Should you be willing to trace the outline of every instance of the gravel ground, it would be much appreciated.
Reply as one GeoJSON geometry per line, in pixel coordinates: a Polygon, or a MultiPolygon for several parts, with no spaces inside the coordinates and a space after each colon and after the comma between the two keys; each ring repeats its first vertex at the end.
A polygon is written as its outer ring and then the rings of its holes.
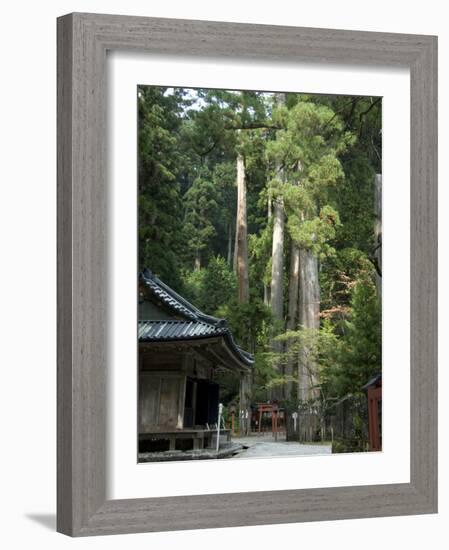
{"type": "Polygon", "coordinates": [[[242,444],[249,449],[243,449],[235,458],[275,457],[314,455],[322,455],[331,454],[331,445],[321,444],[317,444],[309,445],[296,442],[288,442],[279,437],[277,442],[270,434],[265,436],[257,436],[242,438],[234,437],[233,442],[242,444]]]}

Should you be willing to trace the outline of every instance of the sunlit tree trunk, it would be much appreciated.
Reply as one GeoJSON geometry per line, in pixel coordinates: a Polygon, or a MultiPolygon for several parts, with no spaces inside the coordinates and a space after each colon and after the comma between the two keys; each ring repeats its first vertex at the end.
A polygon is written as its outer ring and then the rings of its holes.
{"type": "MultiPolygon", "coordinates": [[[[270,284],[265,284],[264,282],[264,304],[269,307],[271,302],[270,291],[271,291],[270,284]]],[[[267,218],[268,222],[269,222],[272,216],[272,201],[270,193],[268,196],[267,203],[267,218]]]]}
{"type": "Polygon", "coordinates": [[[237,267],[238,247],[238,233],[237,229],[238,219],[238,213],[237,211],[236,220],[236,229],[234,239],[234,250],[233,255],[232,266],[233,272],[237,274],[237,267]]]}
{"type": "MultiPolygon", "coordinates": [[[[298,246],[291,240],[290,251],[289,286],[288,287],[288,309],[286,325],[287,330],[293,331],[297,328],[298,306],[299,306],[298,302],[300,261],[300,251],[298,246]]],[[[290,357],[285,367],[285,375],[290,378],[293,376],[294,358],[290,357]]],[[[286,399],[290,399],[292,394],[292,383],[288,381],[284,388],[285,389],[284,396],[286,399]]]]}
{"type": "MultiPolygon", "coordinates": [[[[272,270],[270,299],[272,312],[276,320],[283,321],[283,278],[284,256],[284,234],[285,218],[283,197],[278,195],[274,200],[270,198],[269,206],[268,210],[273,220],[272,260],[272,270]]],[[[276,101],[279,106],[285,104],[285,94],[280,93],[276,95],[276,101]]],[[[277,174],[281,181],[284,177],[283,170],[280,164],[276,168],[277,174]]]]}
{"type": "Polygon", "coordinates": [[[273,215],[273,229],[272,252],[272,266],[271,289],[271,308],[275,319],[283,321],[283,278],[284,256],[284,230],[285,222],[284,205],[282,197],[278,197],[274,202],[273,215]]]}
{"type": "MultiPolygon", "coordinates": [[[[273,224],[272,251],[272,269],[270,295],[270,303],[273,316],[281,325],[284,321],[283,302],[284,299],[283,288],[284,250],[284,234],[285,220],[284,203],[282,195],[279,195],[272,200],[271,208],[273,224]]],[[[285,94],[277,94],[276,99],[278,105],[285,104],[285,94]]],[[[283,182],[284,174],[280,163],[276,168],[279,179],[283,182]]],[[[272,393],[272,398],[279,399],[282,395],[282,390],[274,390],[272,393]]],[[[273,347],[276,352],[282,352],[282,345],[277,342],[273,342],[273,347]]]]}
{"type": "MultiPolygon", "coordinates": [[[[319,280],[318,261],[311,251],[307,249],[301,248],[299,255],[299,322],[300,328],[306,329],[314,329],[318,330],[320,326],[320,287],[319,280]]],[[[311,350],[304,346],[300,353],[298,380],[298,398],[302,401],[313,400],[318,397],[318,392],[316,388],[317,382],[317,366],[311,354],[311,350]]]]}
{"type": "MultiPolygon", "coordinates": [[[[272,272],[270,294],[270,304],[273,317],[281,326],[284,320],[283,309],[283,278],[284,256],[284,227],[285,223],[284,204],[282,198],[279,198],[274,201],[273,216],[273,232],[272,255],[272,272]]],[[[271,395],[271,399],[281,399],[284,393],[282,387],[272,388],[271,395]]],[[[282,353],[282,343],[273,340],[272,346],[275,352],[282,353]]],[[[281,365],[278,365],[279,375],[284,375],[281,365]]]]}
{"type": "Polygon", "coordinates": [[[194,269],[195,271],[200,270],[201,266],[201,258],[199,250],[197,250],[195,256],[194,265],[194,269]]]}
{"type": "Polygon", "coordinates": [[[247,303],[249,299],[248,256],[247,239],[247,211],[246,184],[244,158],[240,153],[237,157],[237,188],[238,192],[237,207],[236,236],[237,249],[236,270],[238,285],[238,299],[239,303],[247,303]]]}
{"type": "Polygon", "coordinates": [[[230,268],[232,265],[232,224],[230,220],[228,223],[228,237],[227,258],[227,263],[230,268]]]}
{"type": "MultiPolygon", "coordinates": [[[[249,299],[248,255],[247,240],[247,210],[246,187],[245,168],[243,156],[239,153],[237,157],[237,206],[236,229],[234,260],[235,270],[237,275],[238,291],[238,302],[241,304],[248,303],[249,299]]],[[[247,373],[241,375],[240,386],[240,418],[241,434],[248,435],[250,431],[251,414],[250,399],[252,384],[252,373],[247,373]]]]}

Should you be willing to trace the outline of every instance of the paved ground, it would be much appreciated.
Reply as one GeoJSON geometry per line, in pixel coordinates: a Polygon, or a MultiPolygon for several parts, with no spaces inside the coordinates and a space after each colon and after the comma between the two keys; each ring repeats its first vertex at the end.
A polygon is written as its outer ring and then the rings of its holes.
{"type": "Polygon", "coordinates": [[[319,444],[308,445],[295,442],[288,442],[283,438],[278,438],[278,442],[270,435],[264,436],[255,436],[242,438],[234,437],[233,440],[235,443],[239,443],[248,448],[243,450],[236,455],[236,458],[274,457],[289,456],[318,455],[331,454],[331,446],[319,444]]]}

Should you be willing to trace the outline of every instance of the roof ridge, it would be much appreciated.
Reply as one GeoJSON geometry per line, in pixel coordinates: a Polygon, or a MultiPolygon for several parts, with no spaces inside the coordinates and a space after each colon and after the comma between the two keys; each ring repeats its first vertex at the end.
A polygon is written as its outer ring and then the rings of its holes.
{"type": "Polygon", "coordinates": [[[233,350],[238,355],[248,364],[253,364],[254,359],[252,354],[242,349],[235,341],[231,330],[226,320],[205,314],[162,281],[148,269],[144,269],[139,276],[152,292],[156,296],[168,307],[174,311],[184,315],[189,319],[183,320],[166,320],[162,319],[158,320],[147,320],[141,319],[138,323],[164,323],[172,325],[193,322],[200,323],[212,329],[225,338],[233,350]]]}
{"type": "MultiPolygon", "coordinates": [[[[151,285],[151,282],[158,286],[164,292],[170,296],[172,300],[176,300],[181,307],[186,310],[189,316],[215,326],[228,326],[226,321],[227,320],[210,315],[204,313],[162,281],[149,269],[145,268],[141,273],[140,276],[154,292],[154,290],[151,285]]],[[[166,305],[176,310],[180,309],[172,306],[173,304],[159,295],[166,305]]]]}
{"type": "Polygon", "coordinates": [[[214,325],[206,322],[199,319],[188,319],[184,320],[170,319],[139,319],[139,323],[158,323],[181,324],[189,324],[193,322],[199,323],[201,324],[210,326],[216,328],[222,328],[228,330],[230,328],[222,326],[224,327],[214,325]]]}

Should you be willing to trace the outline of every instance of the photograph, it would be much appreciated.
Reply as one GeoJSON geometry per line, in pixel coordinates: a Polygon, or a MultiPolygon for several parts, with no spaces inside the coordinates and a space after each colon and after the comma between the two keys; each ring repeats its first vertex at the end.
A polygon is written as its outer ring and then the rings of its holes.
{"type": "MultiPolygon", "coordinates": [[[[52,413],[53,459],[39,452],[31,470],[29,452],[11,456],[25,486],[35,486],[35,470],[47,472],[26,509],[13,477],[8,502],[19,502],[23,521],[10,527],[12,537],[56,507],[55,530],[69,537],[94,537],[110,546],[111,535],[153,539],[165,547],[184,541],[229,548],[244,530],[249,540],[278,545],[280,531],[316,546],[334,547],[336,541],[361,540],[378,546],[407,531],[409,548],[439,524],[438,429],[438,310],[438,253],[438,69],[440,18],[436,27],[422,9],[414,23],[389,5],[367,14],[355,9],[311,18],[307,7],[279,9],[216,13],[180,3],[177,10],[145,13],[130,5],[121,13],[76,11],[58,16],[51,53],[38,48],[39,64],[25,61],[35,51],[26,40],[19,68],[48,70],[58,108],[40,85],[33,92],[33,113],[50,122],[47,141],[58,161],[47,172],[57,183],[52,201],[44,197],[45,185],[36,185],[37,164],[49,161],[39,138],[27,149],[19,138],[21,162],[12,161],[10,181],[15,181],[17,166],[32,167],[29,187],[37,199],[24,201],[23,186],[5,186],[18,192],[20,207],[9,224],[24,233],[24,246],[11,245],[18,256],[36,251],[38,266],[45,265],[35,243],[53,243],[38,235],[31,244],[27,208],[54,231],[57,293],[47,298],[53,280],[41,269],[35,270],[37,298],[50,307],[52,317],[34,324],[31,349],[48,346],[57,366],[56,374],[29,362],[34,382],[20,387],[37,395],[52,413]],[[56,328],[54,348],[39,330],[46,325],[56,328]],[[379,524],[380,539],[369,535],[366,522],[379,524]],[[56,212],[56,226],[46,214],[44,203],[56,212]],[[41,397],[56,390],[57,404],[41,397]],[[426,516],[426,529],[413,527],[426,516]],[[22,163],[32,153],[38,162],[22,163]],[[352,519],[349,538],[343,531],[352,519]]],[[[29,116],[26,78],[12,91],[22,109],[11,109],[11,138],[35,127],[41,135],[45,124],[16,124],[17,113],[29,116]]],[[[21,410],[22,417],[10,427],[17,441],[28,421],[32,396],[20,399],[11,391],[7,410],[21,410]]],[[[25,331],[17,329],[17,292],[10,292],[13,306],[11,357],[19,358],[25,331]]],[[[15,270],[12,277],[27,289],[29,270],[15,270]]],[[[40,36],[50,36],[41,13],[33,21],[40,36]]],[[[36,423],[40,450],[46,419],[36,423]]],[[[24,378],[22,367],[9,370],[24,378]]]]}
{"type": "Polygon", "coordinates": [[[274,457],[381,450],[382,373],[381,356],[381,245],[382,97],[371,97],[139,86],[137,92],[138,125],[139,367],[139,428],[138,461],[274,457]]]}
{"type": "Polygon", "coordinates": [[[268,458],[382,451],[382,98],[373,96],[322,95],[304,92],[232,90],[139,85],[136,91],[138,155],[138,361],[137,462],[268,458]]]}

